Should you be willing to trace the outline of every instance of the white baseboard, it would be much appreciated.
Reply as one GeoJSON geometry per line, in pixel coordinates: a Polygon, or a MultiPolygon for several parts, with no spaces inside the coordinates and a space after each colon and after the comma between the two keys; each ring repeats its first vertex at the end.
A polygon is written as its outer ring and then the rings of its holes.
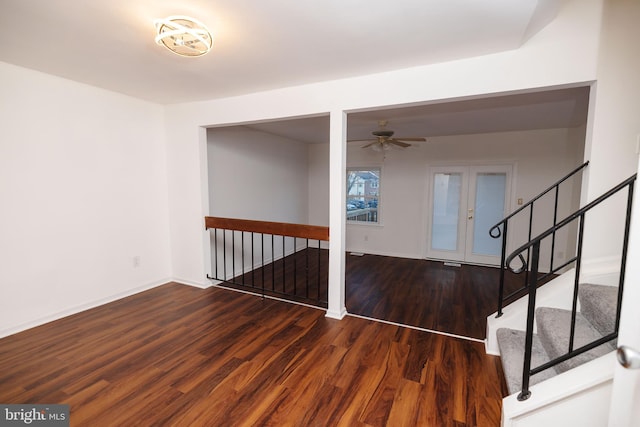
{"type": "Polygon", "coordinates": [[[163,285],[173,280],[169,278],[156,281],[119,293],[111,295],[107,297],[92,301],[49,315],[15,326],[6,329],[0,330],[0,339],[53,321],[55,321],[111,302],[163,285]]]}
{"type": "Polygon", "coordinates": [[[366,249],[353,248],[349,248],[345,250],[348,253],[352,252],[373,255],[385,256],[392,257],[412,259],[424,259],[422,256],[414,254],[401,253],[385,251],[373,251],[366,249]]]}
{"type": "Polygon", "coordinates": [[[338,320],[342,320],[347,314],[347,312],[344,306],[341,310],[337,311],[331,310],[327,310],[326,315],[327,318],[337,319],[338,320]]]}
{"type": "MultiPolygon", "coordinates": [[[[202,289],[206,289],[212,286],[214,284],[210,282],[195,282],[190,280],[184,279],[177,277],[173,277],[170,281],[190,286],[195,287],[202,289]]],[[[220,281],[214,281],[217,283],[220,281]]]]}
{"type": "MultiPolygon", "coordinates": [[[[594,259],[583,259],[581,266],[581,277],[584,280],[597,281],[597,278],[614,276],[620,272],[621,262],[621,256],[609,256],[607,257],[602,257],[594,259]]],[[[617,283],[604,283],[602,284],[617,285],[617,283]]]]}

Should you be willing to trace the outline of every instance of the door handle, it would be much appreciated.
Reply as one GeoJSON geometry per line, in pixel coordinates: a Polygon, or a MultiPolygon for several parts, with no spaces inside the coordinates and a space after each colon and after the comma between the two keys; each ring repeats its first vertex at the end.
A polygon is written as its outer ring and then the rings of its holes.
{"type": "Polygon", "coordinates": [[[617,348],[617,357],[618,361],[624,368],[631,369],[640,369],[640,352],[628,347],[623,345],[617,348]]]}

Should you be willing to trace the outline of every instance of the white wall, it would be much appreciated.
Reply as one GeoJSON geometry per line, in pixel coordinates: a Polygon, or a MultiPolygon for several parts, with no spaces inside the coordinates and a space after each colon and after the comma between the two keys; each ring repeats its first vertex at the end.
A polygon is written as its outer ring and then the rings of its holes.
{"type": "MultiPolygon", "coordinates": [[[[199,130],[201,126],[230,124],[280,118],[331,113],[334,120],[343,120],[342,111],[479,96],[540,88],[584,84],[595,79],[601,5],[599,0],[579,1],[574,0],[566,3],[556,20],[518,49],[486,56],[378,74],[288,88],[205,102],[172,105],[167,107],[167,135],[169,166],[169,188],[174,276],[193,283],[204,284],[207,239],[202,226],[202,215],[208,209],[206,192],[203,188],[203,170],[206,166],[206,139],[199,130]]],[[[331,193],[336,198],[331,218],[341,219],[341,195],[331,193]]],[[[332,227],[332,239],[341,239],[341,227],[332,227]]],[[[331,146],[337,151],[341,141],[331,139],[331,146]]],[[[340,132],[335,131],[332,138],[339,138],[340,132]]],[[[335,129],[341,129],[343,124],[337,123],[335,129]]]]}
{"type": "Polygon", "coordinates": [[[208,146],[209,195],[210,215],[215,216],[256,220],[298,223],[308,223],[308,164],[307,144],[240,127],[209,128],[207,132],[208,146]]]}
{"type": "Polygon", "coordinates": [[[329,144],[310,144],[308,148],[308,200],[309,224],[314,225],[329,226],[329,144]]]}
{"type": "MultiPolygon", "coordinates": [[[[610,144],[611,149],[617,148],[620,152],[611,162],[624,170],[616,171],[614,167],[609,168],[613,179],[623,177],[639,170],[631,170],[638,160],[638,155],[634,148],[640,134],[640,56],[637,45],[640,38],[640,2],[631,0],[607,1],[604,13],[603,36],[599,69],[598,95],[596,107],[597,115],[594,121],[594,150],[598,149],[599,142],[610,144]]],[[[638,261],[640,254],[640,200],[636,182],[635,203],[632,219],[630,243],[618,345],[626,345],[640,351],[640,311],[637,306],[640,299],[640,265],[638,261]]],[[[609,422],[609,426],[624,427],[637,426],[640,419],[640,370],[629,371],[616,364],[609,422]]],[[[608,159],[613,153],[603,153],[604,159],[608,159]]]]}
{"type": "Polygon", "coordinates": [[[167,180],[161,107],[117,94],[0,62],[0,112],[2,135],[0,142],[0,306],[0,335],[6,335],[78,310],[167,281],[171,275],[169,250],[167,180]],[[136,268],[132,259],[137,256],[140,263],[136,268]]]}
{"type": "MultiPolygon", "coordinates": [[[[592,115],[588,132],[586,156],[591,159],[588,190],[586,196],[586,202],[592,200],[638,171],[638,147],[640,135],[640,79],[638,75],[640,60],[637,43],[638,23],[632,19],[637,16],[637,2],[629,0],[607,1],[607,7],[603,16],[603,28],[598,61],[597,77],[591,109],[592,115]]],[[[585,258],[590,263],[608,259],[611,254],[619,254],[622,240],[624,213],[624,197],[620,197],[607,207],[594,212],[590,221],[597,224],[606,224],[618,227],[605,229],[602,227],[592,228],[586,231],[585,258]]],[[[620,268],[615,263],[612,268],[620,268]]]]}
{"type": "MultiPolygon", "coordinates": [[[[416,258],[425,257],[428,228],[427,220],[429,216],[428,203],[430,183],[429,167],[444,165],[484,165],[513,164],[513,185],[508,212],[518,209],[517,198],[527,201],[573,169],[581,164],[584,141],[584,127],[581,140],[575,136],[580,134],[580,129],[553,129],[451,136],[428,138],[428,142],[415,144],[405,150],[389,150],[382,164],[381,195],[381,225],[348,224],[347,229],[347,250],[369,253],[416,258]]],[[[348,150],[347,166],[370,166],[382,163],[382,153],[362,149],[357,145],[349,145],[348,150]]],[[[574,196],[574,190],[579,192],[579,187],[568,181],[561,189],[560,219],[568,214],[572,203],[574,210],[579,206],[574,196]]],[[[534,235],[546,229],[552,222],[553,198],[547,197],[539,201],[536,211],[548,216],[534,224],[534,235]]],[[[511,248],[526,242],[523,227],[512,227],[511,232],[511,248]]],[[[557,242],[556,251],[566,254],[573,242],[569,242],[565,236],[557,242]]],[[[521,221],[525,227],[529,216],[524,215],[521,221]]]]}
{"type": "MultiPolygon", "coordinates": [[[[207,149],[210,216],[304,224],[308,223],[308,144],[241,127],[212,128],[207,130],[207,149]]],[[[251,234],[219,230],[209,232],[211,245],[211,277],[230,279],[270,261],[292,253],[305,247],[305,241],[298,239],[295,243],[293,238],[284,238],[284,249],[282,238],[276,235],[272,246],[271,236],[254,235],[252,245],[251,234]]]]}

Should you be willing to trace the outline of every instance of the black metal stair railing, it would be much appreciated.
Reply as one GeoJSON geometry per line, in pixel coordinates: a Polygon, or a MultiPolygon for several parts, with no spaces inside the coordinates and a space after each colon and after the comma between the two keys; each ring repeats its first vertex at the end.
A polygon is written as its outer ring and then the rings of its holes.
{"type": "Polygon", "coordinates": [[[329,241],[329,228],[320,226],[214,217],[205,217],[205,228],[210,231],[212,242],[212,274],[206,276],[211,280],[216,280],[229,287],[281,298],[326,308],[328,299],[328,250],[322,247],[322,241],[329,241]]]}
{"type": "MultiPolygon", "coordinates": [[[[503,312],[503,307],[512,299],[521,296],[528,286],[529,282],[529,270],[527,267],[531,260],[531,253],[529,248],[525,253],[517,253],[521,266],[516,272],[525,271],[525,276],[522,287],[514,290],[505,296],[505,272],[507,268],[506,257],[507,251],[509,223],[513,220],[521,213],[528,209],[528,220],[527,241],[531,241],[532,237],[534,204],[552,191],[555,191],[554,198],[553,221],[553,226],[557,225],[560,185],[584,169],[590,163],[587,161],[553,184],[512,213],[490,228],[489,233],[492,238],[502,238],[500,271],[497,314],[496,317],[502,316],[503,312]]],[[[555,248],[555,232],[553,232],[551,243],[551,260],[550,269],[554,271],[560,270],[573,262],[573,259],[566,262],[561,266],[554,268],[553,261],[553,255],[555,248]]]]}
{"type": "MultiPolygon", "coordinates": [[[[531,252],[531,259],[528,280],[528,302],[522,384],[522,389],[518,396],[518,400],[527,400],[532,393],[529,389],[530,377],[607,342],[617,338],[624,283],[633,196],[636,174],[629,178],[547,230],[512,252],[505,260],[508,267],[514,259],[525,252],[531,252]],[[615,327],[613,332],[595,341],[586,344],[576,349],[574,343],[578,295],[582,257],[582,249],[584,241],[585,217],[587,213],[606,200],[625,189],[628,190],[624,231],[622,245],[615,327]],[[570,261],[575,264],[575,273],[569,343],[568,352],[542,365],[531,368],[534,317],[536,306],[536,292],[539,284],[540,276],[538,275],[541,243],[548,238],[552,238],[558,230],[570,225],[573,221],[578,221],[577,255],[570,261]]],[[[556,271],[566,265],[555,267],[556,271]]],[[[597,224],[600,228],[603,224],[597,224]]]]}

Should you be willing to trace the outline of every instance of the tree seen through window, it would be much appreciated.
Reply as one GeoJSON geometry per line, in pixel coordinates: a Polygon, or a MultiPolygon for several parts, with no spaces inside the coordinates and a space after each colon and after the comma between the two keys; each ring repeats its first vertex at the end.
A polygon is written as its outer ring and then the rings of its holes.
{"type": "Polygon", "coordinates": [[[352,221],[374,223],[378,223],[379,197],[380,175],[380,169],[373,168],[363,169],[348,169],[347,172],[346,204],[347,220],[352,221]]]}

